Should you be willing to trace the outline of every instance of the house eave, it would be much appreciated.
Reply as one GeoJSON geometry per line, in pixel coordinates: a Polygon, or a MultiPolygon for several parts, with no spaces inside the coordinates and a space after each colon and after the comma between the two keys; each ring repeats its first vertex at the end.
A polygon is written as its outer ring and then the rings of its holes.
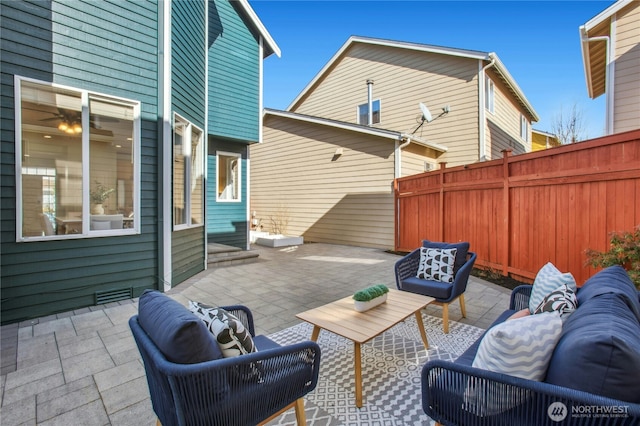
{"type": "Polygon", "coordinates": [[[405,133],[345,122],[313,116],[287,111],[265,108],[264,113],[265,117],[269,115],[330,127],[388,139],[395,141],[406,141],[433,149],[439,152],[446,152],[448,148],[405,133]]]}
{"type": "Polygon", "coordinates": [[[245,13],[256,30],[264,40],[265,47],[263,59],[275,53],[277,57],[281,57],[281,51],[275,41],[250,5],[247,0],[238,0],[237,2],[245,13]]]}

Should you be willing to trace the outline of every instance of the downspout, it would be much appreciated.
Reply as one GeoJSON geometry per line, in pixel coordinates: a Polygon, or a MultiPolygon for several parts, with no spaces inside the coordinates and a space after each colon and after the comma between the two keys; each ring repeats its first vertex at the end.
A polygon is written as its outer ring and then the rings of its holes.
{"type": "MultiPolygon", "coordinates": [[[[479,161],[486,161],[486,119],[485,96],[485,71],[490,67],[495,66],[495,58],[489,53],[490,62],[479,70],[479,161]]],[[[482,61],[479,61],[479,68],[482,64],[482,61]]]]}
{"type": "Polygon", "coordinates": [[[401,135],[395,142],[394,166],[394,179],[401,177],[401,153],[402,149],[409,145],[411,142],[411,137],[408,135],[401,135]],[[407,140],[405,142],[401,143],[403,140],[407,140]]]}
{"type": "Polygon", "coordinates": [[[610,76],[613,71],[612,66],[610,43],[610,36],[604,36],[588,37],[583,27],[582,30],[582,41],[588,43],[594,41],[605,41],[605,55],[606,59],[605,76],[605,113],[606,117],[605,124],[605,133],[608,135],[612,133],[613,129],[613,106],[614,92],[611,86],[611,80],[610,76]]]}
{"type": "Polygon", "coordinates": [[[171,126],[171,0],[164,0],[161,4],[161,14],[162,20],[159,28],[162,44],[159,57],[162,63],[159,79],[159,106],[161,123],[160,136],[162,141],[159,162],[160,179],[158,179],[158,230],[158,249],[159,255],[158,276],[160,280],[159,287],[165,291],[171,289],[171,234],[172,230],[171,221],[171,162],[172,148],[171,143],[172,137],[171,126]]]}
{"type": "Polygon", "coordinates": [[[372,109],[373,103],[372,94],[372,90],[374,82],[371,78],[367,80],[368,94],[368,110],[367,125],[372,127],[373,123],[373,113],[372,109]]]}

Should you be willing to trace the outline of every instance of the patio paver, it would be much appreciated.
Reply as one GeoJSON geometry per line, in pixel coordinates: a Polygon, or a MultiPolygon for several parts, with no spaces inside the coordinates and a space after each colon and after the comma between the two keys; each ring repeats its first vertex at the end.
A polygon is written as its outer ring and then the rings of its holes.
{"type": "MultiPolygon", "coordinates": [[[[142,363],[127,323],[128,319],[137,312],[137,298],[53,315],[1,327],[2,373],[0,377],[0,413],[3,426],[23,424],[61,425],[115,425],[119,426],[155,424],[142,363]]],[[[345,297],[364,287],[380,283],[395,287],[393,267],[399,256],[376,249],[313,243],[295,247],[280,248],[254,247],[260,256],[256,262],[211,269],[202,272],[166,293],[186,306],[189,299],[217,305],[245,304],[253,311],[258,334],[270,334],[300,323],[295,314],[345,297]]],[[[463,318],[456,303],[450,306],[450,320],[485,328],[508,306],[511,291],[471,276],[466,294],[467,318],[463,318]]],[[[426,313],[441,318],[441,308],[429,306],[426,313]]]]}

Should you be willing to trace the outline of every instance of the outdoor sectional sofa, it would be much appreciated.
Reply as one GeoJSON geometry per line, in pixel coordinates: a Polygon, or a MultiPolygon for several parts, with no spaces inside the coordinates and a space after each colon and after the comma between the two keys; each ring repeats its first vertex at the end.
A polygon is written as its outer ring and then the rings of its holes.
{"type": "MultiPolygon", "coordinates": [[[[619,425],[640,425],[640,296],[623,267],[615,266],[600,271],[588,280],[576,293],[577,307],[565,321],[541,381],[525,379],[472,366],[482,340],[489,330],[454,362],[439,360],[429,361],[422,370],[422,401],[424,413],[443,425],[619,425]]],[[[509,308],[494,323],[492,327],[503,322],[515,313],[529,307],[532,285],[522,285],[513,290],[509,308]]]]}

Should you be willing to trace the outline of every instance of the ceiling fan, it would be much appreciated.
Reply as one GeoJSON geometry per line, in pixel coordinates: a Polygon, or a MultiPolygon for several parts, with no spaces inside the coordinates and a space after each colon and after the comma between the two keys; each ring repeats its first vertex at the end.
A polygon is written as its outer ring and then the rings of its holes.
{"type": "MultiPolygon", "coordinates": [[[[58,120],[60,121],[57,127],[60,131],[67,133],[71,135],[82,133],[82,127],[81,112],[69,110],[62,108],[58,108],[58,113],[53,113],[53,117],[43,119],[39,121],[51,121],[58,120]]],[[[110,130],[102,129],[99,122],[118,122],[119,120],[113,118],[100,116],[90,115],[90,133],[106,136],[113,136],[113,132],[110,130]]]]}

